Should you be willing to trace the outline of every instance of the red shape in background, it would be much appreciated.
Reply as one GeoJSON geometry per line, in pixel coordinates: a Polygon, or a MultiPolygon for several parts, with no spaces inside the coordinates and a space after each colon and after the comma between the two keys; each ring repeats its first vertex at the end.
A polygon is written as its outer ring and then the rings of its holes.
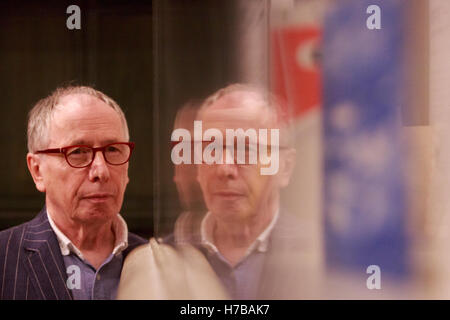
{"type": "Polygon", "coordinates": [[[275,29],[271,33],[272,43],[272,74],[272,89],[275,94],[280,97],[284,108],[289,108],[288,112],[295,118],[299,118],[310,111],[319,107],[321,103],[321,81],[320,70],[318,62],[319,58],[319,52],[318,47],[320,43],[321,31],[318,27],[296,27],[286,27],[275,29]],[[303,66],[298,63],[297,53],[299,46],[304,46],[313,40],[316,44],[316,50],[310,53],[317,56],[310,58],[315,60],[316,64],[315,68],[310,68],[303,66]]]}

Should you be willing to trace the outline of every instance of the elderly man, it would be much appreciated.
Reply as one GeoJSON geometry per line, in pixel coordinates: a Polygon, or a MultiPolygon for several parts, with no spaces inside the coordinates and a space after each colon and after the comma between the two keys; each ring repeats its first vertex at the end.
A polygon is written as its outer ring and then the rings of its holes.
{"type": "Polygon", "coordinates": [[[37,189],[45,194],[45,205],[41,212],[31,221],[4,231],[0,232],[0,299],[115,299],[123,261],[129,250],[146,241],[127,231],[127,225],[119,213],[128,181],[128,164],[134,145],[130,140],[125,116],[116,102],[101,92],[89,87],[76,86],[58,89],[46,98],[39,101],[30,112],[28,124],[28,145],[27,164],[37,189]]]}
{"type": "MultiPolygon", "coordinates": [[[[295,164],[296,152],[292,147],[292,137],[288,131],[287,117],[274,98],[264,90],[241,84],[234,84],[220,90],[205,100],[199,110],[197,127],[202,126],[202,160],[197,162],[197,180],[200,186],[207,209],[207,214],[201,216],[191,212],[184,213],[177,219],[173,238],[169,238],[169,242],[182,243],[193,243],[201,250],[233,299],[288,299],[310,297],[311,282],[308,278],[310,273],[304,259],[307,240],[307,233],[295,214],[287,212],[280,204],[280,194],[282,189],[288,185],[295,164]],[[221,147],[217,148],[217,139],[221,147]]],[[[194,133],[194,149],[200,135],[194,133]]],[[[198,158],[200,151],[193,155],[198,158]]]]}

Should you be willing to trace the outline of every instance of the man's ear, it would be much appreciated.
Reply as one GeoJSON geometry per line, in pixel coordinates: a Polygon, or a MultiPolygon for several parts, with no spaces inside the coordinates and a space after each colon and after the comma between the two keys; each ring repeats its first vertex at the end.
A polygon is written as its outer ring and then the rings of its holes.
{"type": "Polygon", "coordinates": [[[41,158],[37,155],[32,153],[28,153],[26,158],[27,162],[28,168],[33,179],[36,187],[40,192],[45,192],[46,190],[42,171],[41,162],[41,158]]]}
{"type": "Polygon", "coordinates": [[[294,148],[290,148],[287,150],[283,150],[284,154],[281,158],[280,166],[278,174],[278,178],[280,187],[282,188],[286,187],[289,183],[290,179],[296,163],[296,151],[294,148]]]}

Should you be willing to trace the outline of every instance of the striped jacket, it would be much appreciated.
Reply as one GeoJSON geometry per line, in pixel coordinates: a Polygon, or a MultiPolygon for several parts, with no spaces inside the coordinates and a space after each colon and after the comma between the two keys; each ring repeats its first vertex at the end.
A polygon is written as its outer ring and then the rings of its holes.
{"type": "MultiPolygon", "coordinates": [[[[47,216],[45,207],[33,220],[15,227],[0,232],[0,299],[38,300],[43,299],[72,299],[72,295],[66,286],[67,276],[63,259],[57,238],[50,225],[47,216]]],[[[129,232],[128,237],[128,247],[123,252],[125,257],[132,249],[147,241],[129,232]]]]}

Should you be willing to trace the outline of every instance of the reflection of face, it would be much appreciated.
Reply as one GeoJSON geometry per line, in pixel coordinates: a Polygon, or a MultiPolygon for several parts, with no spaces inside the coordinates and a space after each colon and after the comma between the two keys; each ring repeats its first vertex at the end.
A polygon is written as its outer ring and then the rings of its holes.
{"type": "MultiPolygon", "coordinates": [[[[113,217],[120,211],[126,186],[128,182],[128,163],[118,166],[110,165],[106,163],[101,152],[97,152],[94,161],[90,166],[83,168],[74,168],[69,166],[65,160],[64,155],[38,155],[42,158],[41,165],[44,187],[47,206],[54,217],[60,222],[63,214],[65,220],[80,222],[104,222],[113,217]]],[[[49,143],[48,148],[56,148],[78,144],[82,144],[97,147],[113,142],[125,141],[125,132],[119,115],[114,109],[103,102],[88,95],[71,95],[64,97],[54,111],[49,132],[49,143]]]]}
{"type": "MultiPolygon", "coordinates": [[[[173,179],[177,188],[183,210],[191,210],[189,211],[197,210],[202,203],[201,192],[200,188],[196,180],[197,172],[195,165],[182,163],[174,165],[174,177],[173,179]]],[[[187,128],[193,136],[193,123],[196,117],[197,107],[195,103],[189,103],[185,105],[178,111],[174,126],[174,130],[180,128],[187,128]]],[[[191,154],[193,154],[193,149],[191,146],[191,154]]]]}
{"type": "MultiPolygon", "coordinates": [[[[260,164],[251,165],[221,164],[201,164],[198,168],[198,174],[197,179],[200,184],[207,207],[217,218],[225,220],[246,220],[258,214],[262,208],[268,208],[273,204],[274,196],[278,191],[276,184],[276,176],[260,175],[260,164]]],[[[257,101],[259,100],[243,92],[235,92],[221,98],[202,111],[200,117],[203,123],[203,130],[214,128],[219,129],[225,138],[225,130],[241,128],[245,130],[252,128],[256,129],[270,129],[271,116],[269,111],[257,101]]]]}
{"type": "Polygon", "coordinates": [[[174,181],[176,185],[180,198],[183,209],[190,210],[194,210],[201,200],[201,192],[198,185],[196,181],[196,169],[193,165],[179,164],[174,166],[174,181]]]}

